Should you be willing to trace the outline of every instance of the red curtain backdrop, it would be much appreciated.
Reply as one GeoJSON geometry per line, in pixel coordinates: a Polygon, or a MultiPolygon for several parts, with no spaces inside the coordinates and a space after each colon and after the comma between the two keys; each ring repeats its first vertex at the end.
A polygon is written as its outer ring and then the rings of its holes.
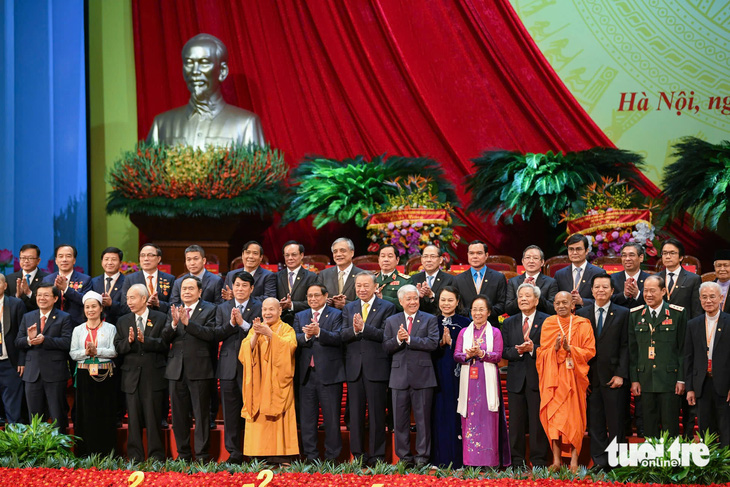
{"type": "MultiPolygon", "coordinates": [[[[440,161],[465,204],[463,178],[471,171],[471,160],[486,149],[497,148],[533,152],[579,150],[613,144],[586,114],[549,65],[506,0],[314,0],[242,1],[220,0],[133,0],[139,134],[144,139],[156,114],[188,102],[189,94],[182,78],[181,48],[189,38],[203,31],[217,36],[228,46],[230,74],[223,87],[226,102],[254,111],[261,117],[266,137],[271,145],[284,151],[289,164],[294,167],[309,153],[340,159],[361,154],[368,156],[382,154],[431,157],[440,161]]],[[[464,212],[460,215],[469,227],[462,232],[467,238],[480,238],[490,243],[490,252],[518,255],[527,243],[543,243],[544,228],[539,225],[494,226],[464,212]]],[[[328,253],[329,243],[345,229],[334,225],[319,233],[302,221],[282,228],[271,227],[264,237],[267,255],[278,259],[282,242],[295,236],[312,251],[328,253]]],[[[656,195],[659,190],[645,179],[644,192],[656,195]]],[[[356,254],[366,253],[359,245],[356,254]]]]}

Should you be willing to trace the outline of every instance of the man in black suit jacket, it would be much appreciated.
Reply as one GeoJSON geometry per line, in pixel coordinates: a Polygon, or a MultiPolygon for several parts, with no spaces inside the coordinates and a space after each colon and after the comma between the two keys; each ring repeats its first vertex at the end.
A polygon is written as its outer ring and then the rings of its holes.
{"type": "Polygon", "coordinates": [[[596,351],[594,358],[589,361],[590,368],[589,377],[591,388],[587,399],[591,453],[594,464],[601,468],[609,468],[607,448],[615,437],[618,443],[625,442],[624,427],[624,413],[627,409],[629,398],[629,363],[628,332],[629,310],[609,301],[613,293],[612,280],[607,273],[595,275],[592,279],[592,292],[595,300],[593,306],[583,306],[576,314],[588,319],[591,323],[595,335],[596,351]]]}
{"type": "Polygon", "coordinates": [[[201,300],[202,282],[196,277],[192,276],[184,279],[181,285],[181,297],[184,305],[172,307],[161,338],[172,345],[164,377],[169,380],[172,406],[173,428],[179,459],[192,460],[190,441],[190,405],[195,419],[195,458],[204,462],[209,461],[210,411],[210,379],[215,378],[212,364],[210,343],[216,342],[215,331],[216,306],[201,300]]]}
{"type": "Polygon", "coordinates": [[[296,314],[293,327],[296,333],[299,353],[298,361],[300,386],[300,418],[302,441],[302,452],[309,461],[319,459],[317,444],[318,437],[317,430],[319,411],[321,407],[325,432],[325,459],[335,461],[339,456],[342,449],[342,443],[340,431],[340,414],[342,401],[343,383],[346,379],[343,356],[344,352],[340,334],[342,330],[342,314],[340,310],[326,305],[328,296],[326,288],[320,284],[313,284],[308,288],[307,298],[310,308],[296,314]]]}
{"type": "Polygon", "coordinates": [[[237,274],[243,272],[247,272],[253,276],[255,284],[253,293],[251,298],[261,304],[267,297],[276,297],[277,293],[276,282],[276,275],[260,266],[263,260],[263,248],[257,241],[249,241],[244,244],[242,254],[243,268],[231,271],[227,273],[222,294],[223,300],[228,300],[232,299],[232,286],[237,274]]]}
{"type": "Polygon", "coordinates": [[[330,297],[327,304],[342,310],[347,303],[354,302],[357,298],[355,282],[355,276],[364,271],[353,265],[352,260],[355,249],[353,242],[349,239],[345,238],[338,238],[332,244],[331,249],[336,266],[325,269],[318,274],[318,282],[324,285],[327,289],[330,297]]]}
{"type": "Polygon", "coordinates": [[[643,246],[636,242],[628,242],[621,248],[621,258],[624,269],[624,272],[616,272],[611,275],[614,293],[611,299],[616,304],[630,309],[637,306],[644,305],[643,290],[644,280],[650,275],[641,269],[641,263],[644,261],[645,253],[643,246]]]}
{"type": "Polygon", "coordinates": [[[84,295],[90,287],[91,277],[78,271],[74,267],[76,262],[77,252],[76,248],[71,245],[61,244],[56,247],[55,252],[55,261],[58,271],[44,277],[42,282],[51,284],[57,288],[60,294],[59,299],[56,303],[56,307],[68,313],[71,318],[72,324],[76,326],[86,321],[82,299],[84,295]]]}
{"type": "Polygon", "coordinates": [[[223,407],[224,433],[224,440],[226,449],[229,453],[228,463],[241,464],[244,460],[242,449],[242,433],[245,423],[241,416],[241,411],[243,406],[242,397],[243,369],[242,365],[238,359],[238,354],[243,340],[247,335],[255,318],[261,318],[261,303],[249,298],[254,290],[254,278],[246,272],[237,274],[232,287],[233,298],[218,305],[216,313],[215,339],[222,341],[216,376],[220,380],[221,400],[223,407]]]}
{"type": "Polygon", "coordinates": [[[438,347],[439,337],[438,324],[436,316],[419,311],[419,293],[414,285],[406,285],[399,290],[398,296],[404,312],[392,316],[386,320],[382,347],[392,356],[392,361],[389,386],[393,392],[395,442],[394,449],[399,458],[407,463],[426,464],[430,460],[431,437],[431,413],[433,393],[437,385],[431,354],[438,347]],[[410,420],[412,411],[416,424],[416,456],[412,455],[410,445],[410,420]]]}
{"type": "Polygon", "coordinates": [[[130,287],[135,284],[142,284],[146,286],[150,295],[148,302],[148,306],[152,309],[167,314],[170,309],[170,300],[172,287],[175,280],[173,275],[160,271],[158,267],[161,261],[162,251],[160,247],[155,244],[144,244],[140,250],[139,258],[141,270],[125,276],[124,283],[122,289],[122,296],[124,307],[124,312],[130,312],[126,305],[126,299],[127,293],[130,287]]]}
{"type": "Polygon", "coordinates": [[[6,295],[13,296],[22,300],[27,310],[32,311],[38,309],[35,299],[35,291],[44,278],[48,273],[38,268],[40,261],[40,250],[38,246],[34,244],[24,244],[20,249],[19,253],[20,271],[12,273],[7,276],[7,286],[6,295]]]}
{"type": "Polygon", "coordinates": [[[282,250],[284,255],[285,267],[277,273],[277,297],[282,308],[282,320],[291,325],[294,323],[295,314],[308,308],[307,297],[307,292],[310,286],[316,282],[317,278],[316,274],[302,267],[302,262],[304,255],[304,245],[292,240],[285,243],[282,250]]]}
{"type": "Polygon", "coordinates": [[[16,423],[20,422],[22,411],[22,401],[24,390],[22,381],[20,377],[21,369],[19,365],[19,353],[15,343],[22,318],[26,311],[24,304],[20,299],[5,295],[7,284],[5,276],[0,272],[0,384],[2,388],[2,394],[0,398],[4,407],[7,423],[16,423]]]}
{"type": "Polygon", "coordinates": [[[353,456],[364,458],[365,418],[365,409],[367,404],[369,423],[369,457],[365,458],[371,465],[379,460],[384,461],[386,441],[385,432],[386,395],[390,370],[390,360],[382,345],[385,320],[396,312],[395,306],[391,303],[375,296],[376,286],[374,273],[363,271],[356,276],[355,288],[359,299],[348,304],[343,308],[341,337],[346,347],[345,365],[347,380],[347,391],[350,408],[350,450],[353,456]]]}
{"type": "Polygon", "coordinates": [[[166,322],[166,316],[162,313],[149,309],[146,304],[150,294],[144,284],[137,284],[128,288],[126,302],[132,312],[119,317],[116,324],[115,347],[122,360],[121,371],[121,390],[125,393],[128,412],[128,437],[127,454],[129,458],[140,462],[145,460],[145,451],[143,441],[143,427],[147,430],[147,449],[149,458],[165,461],[165,450],[160,426],[162,419],[162,411],[160,405],[166,400],[168,383],[165,372],[169,344],[161,338],[166,322]]]}
{"type": "Polygon", "coordinates": [[[517,466],[525,465],[527,460],[525,434],[529,432],[530,446],[530,463],[534,466],[547,466],[551,464],[551,447],[539,418],[540,401],[539,380],[535,364],[536,352],[540,345],[540,336],[542,323],[550,315],[536,310],[540,301],[541,291],[536,285],[523,282],[516,291],[517,302],[520,312],[505,320],[502,326],[503,344],[503,357],[508,361],[507,384],[509,411],[509,435],[511,451],[512,465],[517,466]]]}
{"type": "Polygon", "coordinates": [[[668,302],[685,308],[685,312],[688,320],[701,315],[703,311],[699,299],[699,286],[703,283],[700,276],[684,269],[681,265],[685,253],[683,244],[678,239],[670,238],[665,241],[661,248],[662,262],[666,268],[658,274],[665,280],[667,290],[664,299],[668,302]]]}
{"type": "Polygon", "coordinates": [[[196,276],[201,280],[203,288],[201,298],[204,301],[218,305],[224,301],[221,294],[223,286],[223,279],[218,275],[206,270],[205,266],[207,262],[204,249],[198,245],[190,245],[185,250],[185,263],[188,273],[178,278],[174,282],[170,299],[170,304],[178,305],[182,303],[180,296],[180,286],[183,279],[189,276],[196,276]]]}
{"type": "Polygon", "coordinates": [[[462,306],[466,309],[471,309],[472,301],[480,294],[488,297],[492,310],[489,320],[492,325],[499,328],[498,317],[505,312],[506,294],[506,280],[504,275],[487,267],[488,249],[487,244],[476,239],[468,245],[468,260],[471,268],[455,277],[453,285],[457,287],[461,296],[462,306]]]}
{"type": "Polygon", "coordinates": [[[536,286],[540,289],[539,299],[537,310],[549,315],[554,313],[553,301],[558,291],[558,287],[556,281],[552,278],[541,273],[542,266],[544,265],[544,253],[537,245],[530,245],[523,251],[522,262],[525,272],[512,278],[507,282],[506,301],[506,307],[505,312],[511,316],[520,312],[517,295],[518,288],[524,283],[532,284],[536,286]]]}
{"type": "Polygon", "coordinates": [[[719,284],[721,288],[722,296],[720,310],[726,313],[730,313],[730,300],[726,298],[730,295],[730,250],[718,250],[715,255],[714,268],[716,276],[715,282],[719,284]]]}
{"type": "Polygon", "coordinates": [[[582,234],[577,233],[572,235],[567,239],[566,244],[568,255],[571,265],[561,269],[556,272],[555,277],[559,291],[565,291],[571,293],[572,298],[576,310],[583,306],[590,306],[593,302],[591,287],[591,280],[594,275],[604,273],[604,270],[587,262],[586,258],[589,244],[588,239],[582,234]]]}
{"type": "Polygon", "coordinates": [[[121,264],[123,257],[123,252],[119,249],[115,247],[108,247],[102,251],[101,262],[104,273],[91,279],[90,288],[101,295],[103,299],[102,304],[104,308],[104,321],[115,325],[118,318],[121,315],[124,308],[122,296],[122,288],[124,283],[125,277],[120,271],[121,264]]]}
{"type": "Polygon", "coordinates": [[[439,269],[443,263],[443,253],[441,249],[434,245],[428,245],[422,250],[421,261],[424,270],[416,274],[411,277],[411,284],[415,285],[419,291],[420,301],[420,310],[432,314],[438,314],[438,303],[436,300],[440,290],[447,286],[452,286],[453,276],[450,274],[439,269]]]}
{"type": "Polygon", "coordinates": [[[73,330],[74,326],[68,313],[54,308],[54,304],[58,301],[60,292],[50,283],[41,283],[36,291],[36,299],[39,309],[24,315],[14,345],[19,351],[18,363],[21,368],[21,376],[25,384],[25,393],[29,414],[44,416],[47,409],[51,419],[55,420],[60,432],[64,432],[67,425],[66,383],[70,376],[67,364],[73,330]]]}
{"type": "Polygon", "coordinates": [[[717,283],[705,282],[700,287],[700,299],[705,313],[688,321],[685,345],[685,376],[688,404],[697,406],[700,433],[702,434],[707,430],[719,434],[721,446],[730,447],[730,374],[730,314],[721,311],[722,291],[717,283]]]}

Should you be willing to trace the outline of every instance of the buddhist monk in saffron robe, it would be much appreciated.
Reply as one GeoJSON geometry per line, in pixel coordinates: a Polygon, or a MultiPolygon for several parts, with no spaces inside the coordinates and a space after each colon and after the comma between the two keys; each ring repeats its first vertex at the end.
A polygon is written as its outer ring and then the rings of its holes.
{"type": "Polygon", "coordinates": [[[293,379],[295,367],[295,350],[297,345],[295,332],[290,326],[281,320],[281,308],[277,298],[267,298],[262,304],[263,324],[258,317],[252,323],[251,331],[241,344],[239,359],[243,365],[243,382],[242,386],[243,404],[241,415],[246,421],[243,453],[248,456],[263,456],[275,463],[282,463],[286,461],[282,457],[299,454],[294,399],[294,388],[293,379]]]}
{"type": "Polygon", "coordinates": [[[571,456],[571,470],[576,471],[578,466],[578,458],[586,426],[586,393],[589,383],[588,375],[589,369],[588,361],[595,355],[595,341],[593,331],[589,320],[572,314],[573,304],[570,292],[560,292],[555,296],[554,305],[557,316],[552,316],[544,320],[542,327],[540,341],[541,346],[537,350],[536,368],[539,376],[539,386],[541,399],[539,416],[543,427],[551,443],[553,455],[553,468],[559,468],[561,464],[561,456],[571,456]]]}

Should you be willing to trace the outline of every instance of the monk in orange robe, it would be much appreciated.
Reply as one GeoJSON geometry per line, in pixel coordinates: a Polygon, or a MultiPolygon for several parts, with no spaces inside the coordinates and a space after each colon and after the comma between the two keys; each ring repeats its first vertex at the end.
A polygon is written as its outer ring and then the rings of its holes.
{"type": "Polygon", "coordinates": [[[243,363],[243,382],[242,386],[243,404],[241,415],[246,421],[243,453],[248,456],[263,456],[275,463],[284,463],[281,457],[299,454],[294,397],[295,350],[297,345],[295,332],[290,326],[281,320],[281,306],[276,298],[268,298],[262,302],[262,315],[264,322],[257,318],[253,321],[250,333],[242,342],[238,358],[243,363]]]}
{"type": "Polygon", "coordinates": [[[578,459],[586,426],[586,392],[589,385],[588,373],[589,369],[588,361],[595,355],[595,340],[593,330],[589,320],[572,314],[574,306],[569,292],[560,292],[555,296],[554,305],[557,316],[552,316],[544,320],[541,331],[540,346],[537,350],[536,366],[539,377],[540,403],[539,416],[544,429],[551,442],[553,455],[553,468],[560,468],[562,455],[571,457],[570,465],[572,471],[577,471],[578,459]]]}

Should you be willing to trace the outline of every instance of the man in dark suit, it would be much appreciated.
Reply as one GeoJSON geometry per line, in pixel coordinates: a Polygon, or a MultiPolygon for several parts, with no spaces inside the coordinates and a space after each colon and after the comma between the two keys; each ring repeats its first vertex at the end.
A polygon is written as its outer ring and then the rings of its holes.
{"type": "Polygon", "coordinates": [[[376,287],[374,274],[365,270],[355,277],[355,288],[359,299],[348,304],[343,308],[341,337],[346,347],[345,365],[347,380],[347,391],[350,408],[350,450],[353,456],[364,458],[371,466],[379,460],[385,461],[386,394],[390,372],[390,360],[382,345],[385,320],[396,312],[394,305],[375,296],[376,287]],[[364,441],[365,437],[365,415],[366,403],[369,417],[369,457],[365,457],[364,441]]]}
{"type": "Polygon", "coordinates": [[[591,286],[591,280],[594,275],[604,273],[603,269],[588,263],[586,259],[589,245],[588,239],[582,234],[577,233],[572,235],[567,239],[566,244],[568,255],[571,265],[561,269],[556,272],[555,277],[559,291],[565,291],[571,293],[572,298],[576,310],[583,306],[590,306],[593,302],[591,286]]]}
{"type": "Polygon", "coordinates": [[[15,343],[22,318],[26,311],[25,307],[21,299],[6,295],[7,282],[5,276],[0,272],[0,399],[4,407],[7,423],[20,423],[22,413],[23,383],[20,376],[22,369],[19,365],[19,353],[15,343]]]}
{"type": "Polygon", "coordinates": [[[392,356],[392,361],[389,385],[393,394],[395,441],[394,449],[399,458],[407,463],[426,464],[430,458],[431,436],[431,413],[433,393],[437,384],[431,354],[438,346],[439,338],[438,324],[436,316],[419,311],[419,293],[414,285],[406,285],[399,290],[399,299],[404,312],[395,314],[386,320],[382,347],[392,356]],[[416,423],[416,456],[412,455],[410,445],[410,423],[411,411],[416,423]]]}
{"type": "Polygon", "coordinates": [[[716,276],[715,282],[718,283],[721,289],[722,297],[720,306],[721,312],[730,313],[730,300],[728,299],[730,287],[730,250],[718,250],[715,255],[714,268],[716,276]]]}
{"type": "Polygon", "coordinates": [[[250,298],[254,290],[254,278],[246,272],[241,272],[236,275],[232,288],[233,298],[218,305],[216,313],[216,340],[222,340],[216,376],[220,379],[221,399],[223,409],[224,431],[224,440],[226,449],[229,453],[228,463],[241,464],[244,460],[242,449],[242,433],[245,423],[241,416],[241,411],[243,406],[242,397],[243,369],[242,365],[238,359],[238,354],[243,340],[247,335],[255,318],[261,318],[261,303],[250,298]]]}
{"type": "Polygon", "coordinates": [[[307,290],[307,300],[311,309],[306,309],[296,314],[293,327],[296,333],[299,355],[297,365],[299,369],[302,454],[311,462],[319,458],[317,428],[320,406],[322,411],[325,434],[325,459],[336,461],[342,449],[342,443],[340,431],[340,414],[342,401],[343,383],[346,379],[343,356],[344,352],[340,334],[342,330],[342,312],[326,304],[328,296],[326,288],[320,284],[313,284],[307,290]]]}
{"type": "Polygon", "coordinates": [[[614,292],[611,300],[618,305],[629,308],[645,304],[642,292],[644,281],[650,274],[640,269],[646,255],[643,246],[636,242],[627,242],[622,246],[621,253],[621,260],[624,268],[624,272],[615,272],[611,276],[614,292]]]}
{"type": "Polygon", "coordinates": [[[39,309],[28,313],[23,316],[18,334],[15,340],[15,346],[19,351],[18,365],[21,369],[20,374],[25,384],[25,395],[30,415],[44,416],[47,409],[51,419],[55,420],[60,432],[64,432],[67,425],[66,383],[70,377],[67,361],[74,326],[68,313],[54,308],[54,304],[58,301],[60,292],[52,284],[44,282],[40,284],[36,290],[36,299],[39,309]]]}
{"type": "Polygon", "coordinates": [[[594,332],[596,347],[596,355],[589,362],[590,393],[587,398],[591,452],[594,464],[599,468],[609,468],[607,448],[615,437],[618,443],[625,442],[624,427],[624,416],[629,400],[629,364],[628,331],[629,310],[610,301],[613,291],[611,276],[606,273],[592,276],[592,293],[595,301],[593,306],[583,306],[576,314],[588,319],[591,323],[594,332]]]}
{"type": "Polygon", "coordinates": [[[147,307],[149,292],[144,284],[134,284],[127,292],[126,302],[131,312],[120,317],[116,322],[115,348],[122,359],[121,372],[121,390],[125,393],[128,412],[128,438],[127,453],[129,458],[140,462],[145,460],[145,451],[143,441],[143,427],[147,430],[147,449],[149,458],[165,461],[165,451],[161,429],[162,413],[160,405],[166,400],[168,383],[164,376],[169,345],[161,338],[166,322],[166,316],[147,307]]]}
{"type": "Polygon", "coordinates": [[[172,406],[173,428],[179,459],[192,460],[190,443],[191,411],[195,421],[195,458],[204,462],[209,461],[210,410],[210,379],[215,378],[212,364],[210,343],[215,342],[215,326],[216,306],[200,299],[202,292],[202,282],[196,277],[192,276],[184,279],[181,285],[181,298],[184,305],[171,307],[162,336],[163,340],[172,344],[164,377],[169,380],[172,406]]]}
{"type": "Polygon", "coordinates": [[[699,299],[699,287],[702,281],[700,276],[685,269],[681,266],[685,253],[683,244],[678,239],[668,238],[661,247],[661,255],[665,270],[658,274],[665,280],[667,290],[664,299],[671,304],[675,304],[684,308],[686,316],[689,319],[699,316],[703,312],[699,299]]]}
{"type": "Polygon", "coordinates": [[[509,434],[512,466],[521,466],[527,463],[525,434],[529,432],[530,446],[530,463],[534,466],[547,466],[551,464],[551,447],[539,418],[540,401],[539,380],[535,363],[536,352],[540,345],[540,336],[542,323],[549,315],[537,310],[540,301],[541,291],[535,284],[523,283],[516,289],[517,302],[520,312],[505,320],[502,326],[503,342],[503,357],[508,361],[507,384],[509,411],[509,434]]]}
{"type": "Polygon", "coordinates": [[[330,296],[327,304],[342,310],[346,304],[356,300],[355,276],[364,271],[352,264],[355,248],[353,243],[350,239],[344,238],[338,238],[332,244],[331,249],[336,266],[322,270],[318,276],[318,282],[324,285],[327,289],[330,296]]]}
{"type": "Polygon", "coordinates": [[[102,305],[104,308],[104,321],[115,325],[118,317],[122,315],[122,311],[125,307],[122,303],[122,289],[125,277],[120,271],[123,254],[122,250],[115,247],[108,247],[102,251],[101,259],[101,263],[104,273],[93,278],[90,284],[90,288],[101,295],[103,300],[102,305]]]}
{"type": "Polygon", "coordinates": [[[198,245],[190,245],[185,250],[185,263],[188,273],[175,280],[173,286],[170,300],[170,304],[178,305],[182,303],[180,296],[180,286],[183,279],[189,276],[196,276],[201,280],[203,288],[201,298],[204,301],[218,305],[223,302],[221,294],[223,286],[223,280],[220,276],[209,271],[205,267],[207,262],[204,249],[198,245]]]}
{"type": "Polygon", "coordinates": [[[452,286],[453,276],[439,268],[443,265],[443,251],[438,247],[434,245],[428,245],[423,250],[421,256],[421,262],[424,270],[416,274],[411,277],[411,283],[416,286],[419,291],[420,301],[420,310],[432,314],[438,314],[438,303],[436,300],[440,290],[447,286],[452,286]]]}
{"type": "Polygon", "coordinates": [[[498,317],[504,313],[506,298],[506,280],[503,274],[487,267],[488,249],[487,244],[476,239],[468,245],[468,260],[471,268],[455,277],[453,283],[460,293],[462,305],[466,309],[471,309],[472,302],[479,294],[487,296],[492,307],[492,311],[489,318],[491,324],[499,328],[498,317]]]}
{"type": "Polygon", "coordinates": [[[541,273],[542,266],[544,265],[544,254],[540,247],[534,245],[530,245],[523,251],[522,262],[525,272],[512,278],[507,282],[506,301],[506,307],[505,312],[510,315],[514,315],[520,312],[517,296],[517,290],[524,283],[532,284],[536,286],[540,289],[539,302],[536,309],[549,315],[554,313],[553,301],[558,291],[558,287],[556,281],[552,278],[541,273]]]}
{"type": "Polygon", "coordinates": [[[124,283],[122,289],[122,297],[127,313],[126,302],[127,292],[132,285],[137,284],[142,284],[146,286],[150,295],[148,302],[148,306],[153,310],[167,314],[170,309],[170,300],[172,287],[175,279],[173,275],[162,272],[158,268],[161,261],[162,251],[160,247],[155,244],[144,244],[140,250],[139,258],[141,270],[125,276],[124,283]]]}
{"type": "Polygon", "coordinates": [[[76,248],[70,245],[62,244],[55,248],[55,261],[58,271],[48,275],[43,278],[43,283],[49,283],[56,287],[61,295],[56,303],[56,307],[68,313],[71,318],[72,324],[76,326],[86,321],[82,301],[83,295],[87,292],[90,287],[91,277],[78,271],[74,267],[76,262],[77,252],[76,248]]]}
{"type": "Polygon", "coordinates": [[[629,349],[631,392],[636,396],[641,396],[641,401],[645,435],[651,437],[657,437],[661,431],[668,431],[670,436],[677,436],[679,432],[679,416],[682,397],[685,390],[684,349],[686,322],[686,310],[680,306],[663,301],[667,288],[661,275],[656,274],[646,278],[644,282],[644,297],[647,304],[630,309],[629,323],[629,349]]]}
{"type": "Polygon", "coordinates": [[[260,303],[265,299],[269,297],[276,297],[277,293],[276,282],[276,274],[260,267],[263,260],[263,248],[257,241],[249,241],[244,244],[242,252],[243,269],[232,270],[227,273],[222,293],[223,300],[228,300],[232,299],[232,286],[237,274],[243,272],[247,272],[254,277],[254,290],[251,298],[260,303]]]}
{"type": "Polygon", "coordinates": [[[301,267],[305,249],[303,245],[292,240],[285,243],[282,250],[286,267],[277,273],[277,294],[282,310],[282,320],[291,325],[294,323],[295,314],[308,308],[307,293],[309,286],[315,283],[317,279],[317,274],[301,267]]]}
{"type": "Polygon", "coordinates": [[[704,314],[688,321],[685,348],[685,375],[688,403],[693,406],[697,405],[700,434],[708,430],[719,435],[721,447],[730,446],[730,376],[730,329],[730,314],[721,311],[722,291],[716,282],[705,282],[700,287],[700,299],[704,314]]]}
{"type": "Polygon", "coordinates": [[[20,271],[12,273],[7,276],[7,286],[6,295],[13,296],[22,300],[27,310],[32,311],[38,309],[35,299],[35,291],[44,278],[48,273],[38,268],[40,261],[40,250],[38,246],[33,244],[24,244],[20,249],[19,253],[20,271]]]}

